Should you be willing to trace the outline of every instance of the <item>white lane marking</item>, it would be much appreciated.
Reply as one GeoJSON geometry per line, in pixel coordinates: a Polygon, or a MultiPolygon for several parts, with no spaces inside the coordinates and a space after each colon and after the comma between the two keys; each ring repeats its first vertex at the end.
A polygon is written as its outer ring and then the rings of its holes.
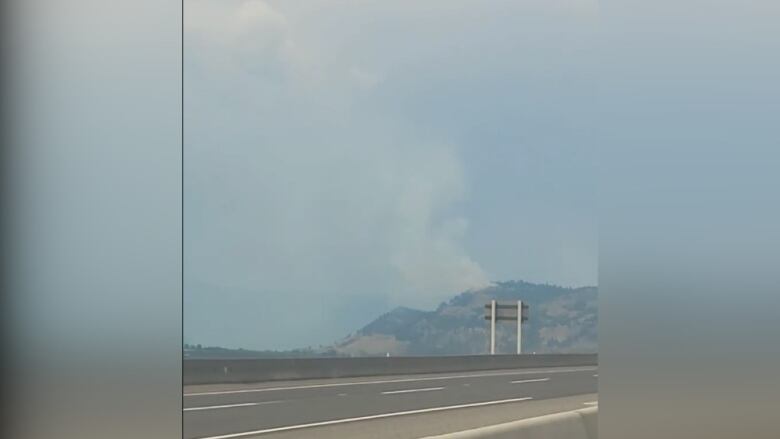
{"type": "Polygon", "coordinates": [[[384,395],[397,394],[407,393],[422,392],[441,390],[445,388],[446,387],[433,387],[431,388],[409,389],[390,391],[385,391],[380,393],[384,395]]]}
{"type": "Polygon", "coordinates": [[[281,401],[268,401],[266,402],[262,402],[244,403],[225,405],[211,406],[197,407],[193,407],[183,408],[184,412],[188,411],[192,411],[207,410],[228,408],[239,407],[255,406],[259,405],[276,403],[283,402],[281,401]]]}
{"type": "Polygon", "coordinates": [[[347,394],[345,393],[340,393],[336,395],[340,397],[347,396],[347,394]]]}
{"type": "Polygon", "coordinates": [[[598,374],[594,374],[593,377],[598,377],[598,374]]]}
{"type": "Polygon", "coordinates": [[[587,405],[598,405],[598,401],[594,401],[590,402],[585,402],[582,404],[587,405]]]}
{"type": "Polygon", "coordinates": [[[590,367],[588,368],[581,368],[561,370],[529,371],[520,371],[493,373],[471,374],[429,377],[397,379],[336,383],[331,383],[291,386],[232,390],[186,393],[182,396],[194,396],[215,395],[258,392],[278,391],[334,387],[345,386],[366,385],[396,383],[455,379],[519,375],[553,373],[570,373],[595,370],[598,368],[590,367]]]}
{"type": "Polygon", "coordinates": [[[535,379],[523,380],[511,381],[512,384],[518,384],[534,382],[542,382],[549,381],[550,379],[548,376],[547,378],[535,379]]]}
{"type": "Polygon", "coordinates": [[[533,399],[530,397],[525,397],[521,398],[516,398],[492,401],[463,404],[397,412],[351,418],[340,419],[318,422],[280,427],[251,431],[214,436],[202,437],[199,439],[224,439],[256,435],[315,427],[355,422],[377,419],[395,417],[416,414],[435,412],[458,409],[493,405],[524,401],[533,399]]]}

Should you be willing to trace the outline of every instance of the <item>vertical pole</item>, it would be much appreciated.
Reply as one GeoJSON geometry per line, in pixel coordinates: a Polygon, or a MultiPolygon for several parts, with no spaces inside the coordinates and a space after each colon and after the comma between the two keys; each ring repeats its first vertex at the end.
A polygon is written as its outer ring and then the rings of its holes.
{"type": "Polygon", "coordinates": [[[496,301],[491,299],[491,319],[490,350],[490,354],[493,355],[495,354],[495,336],[496,314],[496,301]]]}
{"type": "Polygon", "coordinates": [[[522,301],[518,299],[517,306],[517,353],[519,356],[522,352],[522,301]]]}

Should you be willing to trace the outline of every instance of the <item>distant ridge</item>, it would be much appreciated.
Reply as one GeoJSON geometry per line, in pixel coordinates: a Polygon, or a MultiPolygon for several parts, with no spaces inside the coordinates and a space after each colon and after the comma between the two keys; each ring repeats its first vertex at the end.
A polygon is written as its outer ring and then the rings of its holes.
{"type": "MultiPolygon", "coordinates": [[[[524,327],[524,347],[526,352],[553,353],[597,352],[597,287],[570,288],[519,281],[497,282],[484,289],[464,292],[441,304],[433,311],[425,311],[404,307],[399,307],[379,317],[355,333],[333,345],[332,352],[349,356],[383,355],[435,355],[486,354],[489,334],[488,324],[484,318],[484,305],[492,299],[502,302],[513,303],[520,299],[531,306],[530,320],[524,327]]],[[[501,322],[497,328],[497,348],[499,353],[515,353],[515,328],[511,322],[501,322]]]]}
{"type": "MultiPolygon", "coordinates": [[[[184,358],[301,358],[345,356],[452,355],[485,354],[488,350],[489,328],[484,316],[484,305],[492,299],[508,304],[521,300],[530,305],[530,320],[524,324],[524,351],[540,353],[597,353],[598,287],[572,288],[518,281],[499,282],[482,289],[464,292],[441,304],[432,312],[400,306],[380,316],[356,332],[329,346],[302,349],[261,351],[194,345],[184,345],[184,358]]],[[[500,322],[497,326],[497,353],[515,353],[515,322],[500,322]]]]}

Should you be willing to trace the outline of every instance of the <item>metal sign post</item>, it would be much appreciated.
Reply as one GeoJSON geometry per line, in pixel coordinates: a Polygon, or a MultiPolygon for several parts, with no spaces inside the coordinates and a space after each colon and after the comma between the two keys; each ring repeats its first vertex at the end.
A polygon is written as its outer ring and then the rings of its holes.
{"type": "Polygon", "coordinates": [[[521,354],[522,350],[522,301],[518,299],[517,306],[517,314],[518,316],[517,321],[517,355],[521,354]]]}
{"type": "Polygon", "coordinates": [[[490,355],[495,355],[495,339],[496,317],[496,301],[491,299],[491,322],[490,345],[490,355]]]}
{"type": "Polygon", "coordinates": [[[517,354],[522,354],[522,323],[528,320],[528,315],[527,313],[529,306],[521,301],[523,300],[518,300],[516,304],[504,304],[506,305],[497,304],[496,300],[491,300],[490,303],[485,305],[486,311],[485,319],[490,321],[490,345],[489,349],[490,355],[495,355],[496,351],[496,321],[501,320],[509,320],[517,322],[517,354]]]}

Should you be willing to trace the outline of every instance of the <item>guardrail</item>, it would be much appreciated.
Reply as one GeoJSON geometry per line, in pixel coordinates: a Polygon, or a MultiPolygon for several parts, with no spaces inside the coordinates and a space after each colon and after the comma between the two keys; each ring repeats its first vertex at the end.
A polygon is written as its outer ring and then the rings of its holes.
{"type": "Polygon", "coordinates": [[[593,407],[574,411],[553,414],[496,425],[429,437],[422,439],[514,439],[521,438],[568,439],[598,439],[597,407],[593,407]]]}
{"type": "Polygon", "coordinates": [[[369,376],[489,370],[523,368],[570,366],[588,366],[597,365],[597,354],[529,354],[527,355],[487,355],[416,357],[317,358],[297,359],[184,359],[183,364],[183,385],[256,382],[284,380],[334,378],[369,376]]]}

